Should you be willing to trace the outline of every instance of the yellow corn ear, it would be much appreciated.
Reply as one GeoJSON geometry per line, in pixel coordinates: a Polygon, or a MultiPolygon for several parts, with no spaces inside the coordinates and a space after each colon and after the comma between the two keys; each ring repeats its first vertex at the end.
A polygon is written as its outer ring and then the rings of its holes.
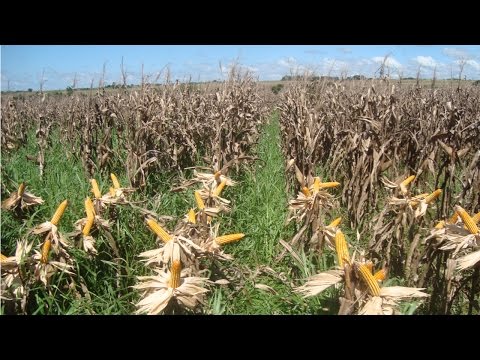
{"type": "Polygon", "coordinates": [[[387,273],[385,269],[381,269],[377,271],[373,276],[377,281],[381,281],[385,280],[387,273]]]}
{"type": "Polygon", "coordinates": [[[189,222],[195,224],[196,222],[196,218],[195,214],[194,209],[190,209],[187,216],[189,222]]]}
{"type": "Polygon", "coordinates": [[[315,177],[314,180],[313,186],[313,190],[314,192],[318,192],[320,189],[320,184],[321,182],[319,177],[315,177]]]}
{"type": "Polygon", "coordinates": [[[415,175],[411,175],[401,182],[401,185],[405,186],[405,187],[409,185],[415,178],[415,175]]]}
{"type": "Polygon", "coordinates": [[[109,193],[111,197],[115,197],[116,193],[116,191],[114,187],[110,187],[109,189],[109,193]]]}
{"type": "Polygon", "coordinates": [[[415,208],[418,204],[420,202],[416,201],[411,201],[413,200],[409,201],[409,205],[413,208],[415,208]]]}
{"type": "Polygon", "coordinates": [[[339,217],[335,219],[327,226],[331,227],[335,227],[339,226],[342,220],[342,219],[343,218],[339,217]]]}
{"type": "Polygon", "coordinates": [[[326,182],[324,183],[320,183],[319,186],[321,189],[324,188],[331,188],[339,186],[341,184],[338,182],[326,182]]]}
{"type": "Polygon", "coordinates": [[[53,216],[50,222],[54,225],[58,225],[58,223],[60,220],[68,204],[68,200],[64,200],[58,207],[53,216]]]}
{"type": "Polygon", "coordinates": [[[90,232],[94,222],[94,217],[87,217],[87,221],[82,231],[83,235],[88,236],[90,232]]]}
{"type": "Polygon", "coordinates": [[[95,215],[95,211],[93,203],[89,196],[85,200],[85,208],[87,216],[87,218],[90,217],[94,217],[95,215]]]}
{"type": "Polygon", "coordinates": [[[225,178],[216,188],[213,193],[214,196],[219,196],[224,188],[226,184],[227,180],[225,178]]]}
{"type": "Polygon", "coordinates": [[[445,227],[445,222],[446,221],[442,220],[440,221],[435,225],[435,229],[441,229],[445,227]]]}
{"type": "Polygon", "coordinates": [[[150,219],[146,220],[147,224],[154,233],[165,243],[166,243],[172,239],[172,236],[167,233],[156,221],[152,219],[150,219]]]}
{"type": "Polygon", "coordinates": [[[5,255],[4,255],[0,253],[0,262],[2,262],[8,259],[7,258],[5,255]]]}
{"type": "Polygon", "coordinates": [[[479,230],[476,224],[470,216],[462,207],[457,205],[456,207],[455,205],[455,210],[459,215],[463,222],[465,226],[470,232],[472,234],[476,234],[480,231],[479,230]]]}
{"type": "Polygon", "coordinates": [[[424,193],[417,195],[413,197],[413,199],[418,200],[426,198],[429,194],[430,193],[424,193]]]}
{"type": "Polygon", "coordinates": [[[202,210],[206,207],[205,206],[204,202],[201,196],[199,190],[195,191],[195,198],[197,205],[197,207],[201,210],[202,210]]]}
{"type": "Polygon", "coordinates": [[[373,262],[368,260],[365,263],[365,264],[369,270],[369,271],[373,273],[373,262]]]}
{"type": "Polygon", "coordinates": [[[214,240],[216,244],[221,245],[227,244],[230,243],[237,241],[243,238],[246,235],[243,233],[234,233],[236,234],[225,235],[218,237],[217,236],[214,240]]]}
{"type": "Polygon", "coordinates": [[[217,183],[220,183],[221,181],[221,171],[217,171],[216,173],[215,171],[214,177],[217,183]]]}
{"type": "Polygon", "coordinates": [[[356,263],[356,268],[359,273],[361,278],[364,282],[367,285],[369,294],[373,296],[379,296],[380,294],[380,288],[377,281],[369,270],[364,264],[360,264],[356,263]]]}
{"type": "Polygon", "coordinates": [[[115,174],[111,173],[110,175],[114,188],[114,189],[118,189],[120,188],[120,184],[115,174]]]}
{"type": "Polygon", "coordinates": [[[307,187],[303,187],[301,190],[303,194],[307,197],[311,196],[311,193],[307,187]]]}
{"type": "Polygon", "coordinates": [[[480,220],[480,212],[479,212],[473,216],[472,219],[475,224],[478,224],[480,220]]]}
{"type": "Polygon", "coordinates": [[[95,179],[91,179],[90,181],[92,186],[92,191],[96,199],[100,199],[101,198],[101,194],[97,181],[95,179]]]}
{"type": "Polygon", "coordinates": [[[181,262],[178,260],[174,260],[172,263],[170,271],[171,273],[169,283],[169,287],[174,288],[174,289],[180,286],[180,278],[182,266],[181,268],[181,262]]]}
{"type": "Polygon", "coordinates": [[[419,200],[424,199],[430,194],[428,193],[424,193],[416,196],[412,197],[412,200],[408,202],[412,207],[416,207],[419,203],[419,200]]]}
{"type": "Polygon", "coordinates": [[[335,244],[337,255],[338,263],[341,268],[342,266],[343,268],[345,260],[348,264],[350,261],[350,259],[348,250],[348,246],[346,242],[345,237],[342,231],[338,230],[336,233],[335,238],[335,244]]]}
{"type": "Polygon", "coordinates": [[[21,197],[23,196],[25,189],[25,184],[23,181],[19,186],[17,193],[18,196],[21,197]]]}
{"type": "Polygon", "coordinates": [[[51,245],[51,241],[50,238],[47,238],[44,243],[42,248],[41,255],[41,262],[45,264],[48,262],[48,257],[51,245]]]}
{"type": "Polygon", "coordinates": [[[442,190],[441,189],[437,189],[425,198],[425,202],[428,204],[429,204],[435,200],[435,199],[439,197],[442,192],[442,190]]]}
{"type": "Polygon", "coordinates": [[[451,224],[455,224],[457,222],[458,218],[458,214],[459,213],[455,212],[454,213],[448,221],[447,219],[447,223],[451,224]]]}

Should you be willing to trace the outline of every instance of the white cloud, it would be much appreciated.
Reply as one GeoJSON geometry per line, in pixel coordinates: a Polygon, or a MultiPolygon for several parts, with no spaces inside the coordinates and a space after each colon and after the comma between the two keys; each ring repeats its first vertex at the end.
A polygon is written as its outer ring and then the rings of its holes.
{"type": "Polygon", "coordinates": [[[449,57],[458,59],[461,58],[465,58],[469,57],[467,52],[461,49],[455,48],[445,48],[441,51],[446,55],[449,56],[449,57]]]}
{"type": "Polygon", "coordinates": [[[430,56],[418,56],[412,59],[420,65],[425,67],[432,68],[436,67],[438,65],[436,61],[430,56]]]}
{"type": "Polygon", "coordinates": [[[324,58],[321,63],[319,70],[321,75],[339,76],[343,75],[347,75],[354,71],[351,63],[343,60],[334,59],[330,58],[324,58]]]}
{"type": "Polygon", "coordinates": [[[363,66],[372,65],[372,60],[367,58],[361,58],[357,60],[356,63],[359,66],[363,66]]]}
{"type": "Polygon", "coordinates": [[[480,71],[480,63],[475,60],[471,59],[469,60],[467,60],[466,63],[467,64],[474,68],[475,70],[480,71]]]}
{"type": "Polygon", "coordinates": [[[291,67],[296,65],[297,64],[297,60],[293,57],[289,57],[287,58],[283,58],[277,61],[277,64],[283,67],[286,67],[291,68],[291,67]]]}
{"type": "MultiPolygon", "coordinates": [[[[398,69],[402,68],[402,64],[400,63],[394,58],[390,56],[389,56],[386,61],[385,64],[387,67],[390,67],[398,69]]],[[[375,63],[382,64],[385,59],[385,57],[379,56],[375,57],[373,57],[372,59],[375,63]]]]}
{"type": "MultiPolygon", "coordinates": [[[[471,59],[467,60],[463,59],[459,59],[452,62],[456,65],[459,66],[464,62],[465,64],[470,66],[476,70],[480,70],[480,63],[475,60],[471,59]]],[[[467,68],[466,66],[465,68],[467,68]]]]}

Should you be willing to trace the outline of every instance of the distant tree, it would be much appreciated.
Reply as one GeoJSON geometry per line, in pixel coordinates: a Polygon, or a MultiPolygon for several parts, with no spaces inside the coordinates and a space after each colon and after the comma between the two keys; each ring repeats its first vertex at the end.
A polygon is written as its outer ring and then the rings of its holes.
{"type": "Polygon", "coordinates": [[[28,92],[32,92],[34,90],[32,88],[28,88],[28,92]]]}
{"type": "Polygon", "coordinates": [[[366,78],[365,76],[361,75],[354,75],[353,77],[349,77],[349,79],[358,80],[365,80],[366,78]]]}
{"type": "Polygon", "coordinates": [[[66,89],[67,93],[67,95],[72,95],[73,93],[73,88],[70,86],[69,85],[66,89]]]}

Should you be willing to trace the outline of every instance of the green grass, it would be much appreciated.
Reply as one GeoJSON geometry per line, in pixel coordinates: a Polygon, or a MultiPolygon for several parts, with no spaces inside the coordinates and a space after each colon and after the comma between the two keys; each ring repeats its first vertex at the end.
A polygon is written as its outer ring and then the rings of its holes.
{"type": "Polygon", "coordinates": [[[293,235],[292,229],[285,227],[289,194],[285,193],[286,183],[284,162],[280,147],[280,132],[277,114],[271,120],[264,128],[257,150],[258,162],[248,171],[243,172],[238,178],[240,185],[225,190],[226,197],[232,200],[233,208],[228,218],[221,222],[220,232],[242,232],[246,234],[245,238],[237,243],[226,246],[225,250],[234,255],[234,260],[229,264],[224,264],[221,269],[227,274],[237,274],[238,281],[232,281],[231,286],[223,285],[215,290],[210,302],[210,313],[217,313],[219,308],[222,314],[296,314],[335,313],[336,309],[335,298],[332,292],[326,292],[325,298],[303,299],[292,292],[292,285],[297,286],[301,284],[301,279],[317,271],[312,267],[312,259],[304,258],[303,264],[296,264],[288,254],[279,263],[276,259],[283,248],[278,241],[281,239],[288,241],[293,235]],[[272,292],[256,288],[255,284],[264,284],[273,288],[272,292]],[[274,274],[262,271],[266,266],[272,269],[274,274]],[[223,306],[219,305],[222,300],[223,306]]]}

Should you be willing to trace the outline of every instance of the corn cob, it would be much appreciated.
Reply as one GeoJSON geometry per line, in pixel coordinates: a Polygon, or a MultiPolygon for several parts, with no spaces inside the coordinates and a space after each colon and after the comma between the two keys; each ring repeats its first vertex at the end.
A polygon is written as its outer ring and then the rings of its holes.
{"type": "Polygon", "coordinates": [[[478,224],[480,220],[480,212],[479,212],[473,216],[472,219],[475,224],[478,224]]]}
{"type": "Polygon", "coordinates": [[[85,200],[85,208],[87,216],[87,218],[90,217],[94,217],[95,215],[95,211],[93,203],[89,196],[85,200]]]}
{"type": "Polygon", "coordinates": [[[54,225],[58,225],[58,223],[60,220],[68,204],[68,200],[64,200],[58,207],[53,216],[50,222],[54,225]]]}
{"type": "Polygon", "coordinates": [[[190,209],[187,216],[189,222],[195,224],[196,222],[196,218],[195,214],[194,209],[190,209]]]}
{"type": "Polygon", "coordinates": [[[455,224],[457,222],[458,218],[458,214],[459,213],[455,212],[454,213],[448,221],[447,219],[447,223],[451,224],[455,224]]]}
{"type": "Polygon", "coordinates": [[[356,268],[359,273],[361,278],[364,282],[367,285],[369,294],[373,296],[379,296],[380,294],[380,288],[377,281],[372,274],[364,264],[360,264],[356,263],[356,268]]]}
{"type": "Polygon", "coordinates": [[[445,226],[445,222],[446,221],[442,220],[436,224],[434,228],[437,229],[443,229],[445,226]]]}
{"type": "Polygon", "coordinates": [[[346,242],[345,237],[342,231],[338,230],[336,233],[335,238],[335,244],[339,266],[343,268],[345,260],[348,264],[350,261],[350,259],[348,250],[348,246],[346,242]]]}
{"type": "Polygon", "coordinates": [[[461,207],[457,205],[456,207],[455,205],[455,211],[458,213],[462,220],[465,226],[470,232],[472,234],[476,234],[480,231],[470,215],[461,207]]]}
{"type": "Polygon", "coordinates": [[[197,207],[201,210],[202,210],[206,207],[205,206],[204,202],[201,196],[199,190],[195,191],[195,198],[197,205],[197,207]]]}
{"type": "Polygon", "coordinates": [[[303,187],[301,190],[303,194],[307,197],[310,197],[311,195],[311,193],[307,187],[303,187]]]}
{"type": "Polygon", "coordinates": [[[430,194],[428,193],[424,193],[417,195],[413,197],[413,198],[417,200],[424,199],[430,194]]]}
{"type": "Polygon", "coordinates": [[[51,241],[49,236],[45,241],[42,248],[41,257],[41,262],[45,264],[48,262],[48,257],[51,245],[51,241]]]}
{"type": "Polygon", "coordinates": [[[2,262],[8,259],[7,258],[5,255],[4,255],[0,253],[0,262],[2,262]]]}
{"type": "Polygon", "coordinates": [[[234,242],[239,240],[243,238],[246,235],[243,233],[234,233],[236,234],[225,235],[218,237],[215,238],[214,241],[217,245],[222,245],[234,242]]]}
{"type": "Polygon", "coordinates": [[[386,276],[386,271],[383,269],[381,269],[377,271],[373,276],[377,281],[381,281],[385,280],[386,276]]]}
{"type": "Polygon", "coordinates": [[[171,272],[169,283],[169,287],[174,289],[180,286],[180,278],[182,266],[181,268],[181,262],[178,260],[174,260],[172,263],[170,272],[171,272]]]}
{"type": "Polygon", "coordinates": [[[415,175],[411,175],[401,182],[401,185],[405,186],[405,187],[409,185],[415,178],[415,175]]]}
{"type": "Polygon", "coordinates": [[[338,182],[326,182],[324,183],[320,183],[319,186],[321,189],[324,188],[330,188],[339,186],[341,184],[338,182]]]}
{"type": "Polygon", "coordinates": [[[101,197],[101,193],[96,180],[95,179],[91,179],[90,181],[92,186],[92,191],[96,199],[100,199],[101,197]]]}
{"type": "Polygon", "coordinates": [[[111,197],[115,197],[116,193],[116,191],[114,187],[110,187],[109,190],[109,194],[111,197]]]}
{"type": "Polygon", "coordinates": [[[372,271],[373,273],[373,262],[368,260],[365,263],[365,264],[371,273],[372,271]]]}
{"type": "Polygon", "coordinates": [[[313,190],[314,192],[318,192],[320,189],[320,184],[321,182],[319,177],[315,177],[314,180],[313,186],[313,190]]]}
{"type": "Polygon", "coordinates": [[[224,188],[226,184],[226,179],[224,179],[216,188],[213,193],[214,196],[219,196],[224,188]]]}
{"type": "Polygon", "coordinates": [[[94,222],[94,217],[87,217],[87,221],[82,231],[82,232],[84,236],[88,236],[90,232],[94,222]]]}
{"type": "Polygon", "coordinates": [[[413,197],[412,200],[409,201],[409,204],[413,207],[417,206],[419,204],[419,200],[424,199],[429,195],[428,193],[424,193],[413,197]]]}
{"type": "Polygon", "coordinates": [[[23,181],[19,186],[17,193],[18,196],[21,197],[23,196],[25,189],[25,184],[23,181]]]}
{"type": "Polygon", "coordinates": [[[150,219],[146,220],[147,224],[154,233],[165,243],[166,243],[172,239],[172,236],[167,233],[156,221],[152,219],[150,219]]]}
{"type": "Polygon", "coordinates": [[[425,202],[428,204],[429,204],[435,200],[435,199],[439,197],[442,192],[442,190],[441,189],[437,189],[425,198],[425,202]]]}
{"type": "Polygon", "coordinates": [[[216,173],[215,171],[214,177],[218,185],[221,181],[221,171],[217,171],[216,173]]]}
{"type": "Polygon", "coordinates": [[[110,174],[112,182],[113,183],[114,189],[118,189],[120,188],[120,184],[115,174],[112,173],[110,174]]]}
{"type": "Polygon", "coordinates": [[[407,203],[413,208],[415,208],[418,204],[420,202],[413,200],[411,200],[407,203]]]}
{"type": "Polygon", "coordinates": [[[336,227],[341,223],[342,219],[343,218],[339,217],[335,219],[327,226],[330,227],[336,227]]]}

